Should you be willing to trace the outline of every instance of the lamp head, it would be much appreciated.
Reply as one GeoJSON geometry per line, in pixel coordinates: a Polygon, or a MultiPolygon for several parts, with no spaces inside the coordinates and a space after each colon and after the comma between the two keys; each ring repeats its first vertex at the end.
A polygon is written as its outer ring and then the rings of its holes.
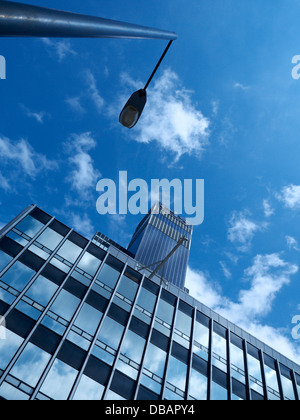
{"type": "Polygon", "coordinates": [[[140,89],[132,94],[123,109],[121,113],[119,118],[119,122],[124,126],[131,129],[136,125],[141,115],[146,104],[147,98],[147,94],[145,89],[140,89]]]}

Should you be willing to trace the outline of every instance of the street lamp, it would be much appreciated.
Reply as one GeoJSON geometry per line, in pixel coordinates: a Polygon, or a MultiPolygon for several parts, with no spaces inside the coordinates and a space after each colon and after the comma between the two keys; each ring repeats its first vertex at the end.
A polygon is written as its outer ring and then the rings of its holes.
{"type": "Polygon", "coordinates": [[[144,88],[137,91],[133,93],[125,105],[120,114],[119,121],[122,125],[130,129],[134,127],[137,123],[143,111],[147,101],[147,94],[146,90],[151,82],[159,67],[170,47],[173,41],[172,39],[168,44],[168,45],[147,82],[144,88]]]}

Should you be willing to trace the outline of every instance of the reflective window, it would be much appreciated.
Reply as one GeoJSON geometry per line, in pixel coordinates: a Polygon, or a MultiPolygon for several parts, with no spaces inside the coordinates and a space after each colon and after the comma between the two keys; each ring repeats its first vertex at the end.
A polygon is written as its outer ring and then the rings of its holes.
{"type": "Polygon", "coordinates": [[[108,286],[112,289],[114,289],[115,286],[120,275],[120,272],[116,270],[110,266],[106,264],[103,266],[100,273],[97,278],[100,282],[108,286]]]}
{"type": "Polygon", "coordinates": [[[62,290],[59,294],[52,306],[50,308],[51,311],[68,321],[72,321],[71,320],[76,310],[80,303],[80,300],[76,297],[70,293],[65,290],[62,290]]]}
{"type": "Polygon", "coordinates": [[[81,259],[77,266],[77,267],[81,269],[92,276],[93,278],[101,263],[101,261],[97,258],[90,254],[91,253],[86,252],[81,259]]]}
{"type": "Polygon", "coordinates": [[[192,399],[199,400],[207,400],[207,386],[208,386],[207,382],[208,382],[206,377],[197,371],[193,369],[191,369],[190,390],[190,396],[192,399]]]}
{"type": "Polygon", "coordinates": [[[109,390],[105,399],[105,400],[116,401],[121,401],[126,399],[122,397],[118,394],[110,390],[109,390]]]}
{"type": "Polygon", "coordinates": [[[214,366],[216,366],[222,370],[226,372],[227,372],[227,355],[226,340],[222,337],[217,334],[217,333],[213,332],[213,355],[212,362],[214,366]]]}
{"type": "Polygon", "coordinates": [[[152,344],[153,343],[149,343],[144,361],[144,368],[141,383],[148,388],[152,390],[158,394],[160,394],[161,390],[161,385],[162,385],[167,355],[166,352],[152,344]]]}
{"type": "Polygon", "coordinates": [[[29,215],[24,218],[16,227],[18,230],[27,235],[31,238],[33,238],[44,226],[43,224],[29,215]]]}
{"type": "Polygon", "coordinates": [[[15,400],[22,401],[29,400],[30,396],[27,394],[16,388],[10,384],[6,382],[4,382],[0,387],[0,396],[1,396],[6,400],[17,401],[15,400]]]}
{"type": "Polygon", "coordinates": [[[131,305],[136,295],[138,287],[138,284],[125,275],[124,275],[121,280],[119,286],[117,290],[117,293],[114,299],[114,303],[121,307],[126,311],[130,311],[131,305]]]}
{"type": "Polygon", "coordinates": [[[244,357],[244,353],[242,349],[242,340],[232,334],[231,335],[231,339],[233,339],[237,345],[233,344],[232,340],[230,343],[230,347],[231,369],[231,375],[239,381],[243,383],[245,383],[245,370],[244,357]]]}
{"type": "Polygon", "coordinates": [[[94,401],[101,400],[104,390],[104,386],[84,375],[81,378],[80,382],[76,391],[74,395],[73,400],[84,401],[94,401]]]}
{"type": "Polygon", "coordinates": [[[23,246],[26,246],[28,243],[30,239],[29,236],[26,235],[21,232],[17,231],[15,233],[15,229],[9,232],[8,232],[6,236],[10,238],[16,242],[23,246]],[[24,236],[19,236],[22,234],[24,236]],[[16,233],[17,232],[19,233],[16,233]]]}
{"type": "Polygon", "coordinates": [[[137,379],[138,370],[142,358],[145,345],[145,339],[144,339],[128,329],[121,349],[121,355],[118,361],[116,368],[129,376],[134,379],[137,379]],[[131,363],[132,360],[135,363],[131,363]]]}
{"type": "Polygon", "coordinates": [[[97,340],[96,344],[93,348],[92,354],[102,360],[111,365],[114,361],[115,355],[120,343],[124,330],[124,326],[123,326],[109,317],[106,317],[97,340]]]}
{"type": "Polygon", "coordinates": [[[13,266],[2,276],[1,281],[11,286],[21,292],[33,276],[35,272],[29,268],[18,261],[13,264],[13,266]]]}
{"type": "Polygon", "coordinates": [[[220,385],[212,381],[211,390],[211,400],[214,401],[221,401],[228,400],[228,394],[227,390],[220,385]]]}
{"type": "Polygon", "coordinates": [[[12,257],[11,257],[4,252],[0,250],[0,273],[3,270],[12,259],[12,257]]]}
{"type": "Polygon", "coordinates": [[[63,236],[59,234],[51,228],[47,228],[37,239],[38,242],[52,251],[54,251],[62,240],[63,240],[63,236]]]}
{"type": "Polygon", "coordinates": [[[79,371],[77,371],[61,361],[56,359],[47,376],[40,390],[41,392],[45,394],[49,397],[55,400],[67,400],[68,397],[77,375],[79,371]]]}
{"type": "Polygon", "coordinates": [[[147,311],[152,314],[155,306],[156,300],[156,296],[148,290],[144,288],[142,288],[138,298],[137,305],[139,305],[139,306],[147,311]]]}
{"type": "Polygon", "coordinates": [[[266,380],[268,392],[268,398],[271,400],[279,400],[280,398],[279,388],[277,374],[275,366],[275,360],[270,357],[264,354],[266,380]]]}
{"type": "Polygon", "coordinates": [[[86,303],[85,302],[79,314],[74,323],[74,325],[93,336],[94,335],[99,324],[101,320],[103,314],[91,306],[86,303]]]}
{"type": "Polygon", "coordinates": [[[21,344],[22,344],[23,340],[21,337],[11,331],[7,329],[6,328],[5,335],[5,340],[0,340],[0,355],[1,353],[0,362],[0,369],[4,370],[7,366],[14,355],[17,351],[21,344]]]}
{"type": "Polygon", "coordinates": [[[173,321],[173,317],[175,308],[164,300],[160,299],[158,306],[156,317],[155,326],[156,329],[165,335],[169,337],[170,337],[171,331],[171,326],[173,321]]]}
{"type": "Polygon", "coordinates": [[[191,317],[182,312],[182,311],[178,310],[176,317],[174,340],[176,341],[183,346],[187,348],[189,348],[190,344],[189,343],[191,332],[192,321],[191,317]]]}
{"type": "Polygon", "coordinates": [[[295,376],[296,380],[296,384],[299,398],[300,398],[300,375],[296,373],[295,376]]]}
{"type": "Polygon", "coordinates": [[[291,371],[286,367],[280,364],[281,378],[283,390],[284,398],[287,400],[293,400],[297,399],[295,397],[294,389],[291,376],[291,371]]]}
{"type": "Polygon", "coordinates": [[[208,361],[208,357],[209,337],[209,329],[205,326],[198,322],[195,322],[194,335],[194,341],[193,352],[201,357],[205,360],[208,361]]]}
{"type": "Polygon", "coordinates": [[[261,395],[264,395],[262,380],[261,367],[260,362],[258,359],[258,351],[252,347],[252,351],[251,349],[252,345],[251,347],[248,343],[248,351],[254,352],[251,354],[255,354],[256,357],[253,356],[255,355],[247,354],[250,384],[250,388],[256,392],[261,395]]]}
{"type": "Polygon", "coordinates": [[[57,253],[59,256],[74,264],[77,259],[82,251],[83,251],[82,248],[81,248],[72,242],[68,240],[62,245],[62,246],[57,253]]]}
{"type": "Polygon", "coordinates": [[[38,381],[51,357],[52,356],[29,342],[26,346],[21,355],[18,359],[16,363],[10,372],[10,374],[26,383],[34,388],[37,385],[38,381]]]}
{"type": "Polygon", "coordinates": [[[44,277],[40,275],[35,281],[31,287],[27,291],[25,296],[26,296],[32,299],[45,307],[49,302],[58,288],[58,286],[44,277]]]}
{"type": "MultiPolygon", "coordinates": [[[[168,384],[174,385],[181,393],[184,393],[185,391],[187,372],[187,365],[184,363],[180,361],[173,356],[171,355],[169,360],[168,371],[167,380],[168,384]]],[[[175,397],[171,399],[176,399],[176,394],[177,394],[178,397],[178,392],[173,396],[175,397]]],[[[170,394],[168,398],[172,397],[171,396],[170,394]]],[[[185,395],[180,395],[183,396],[185,395]]]]}

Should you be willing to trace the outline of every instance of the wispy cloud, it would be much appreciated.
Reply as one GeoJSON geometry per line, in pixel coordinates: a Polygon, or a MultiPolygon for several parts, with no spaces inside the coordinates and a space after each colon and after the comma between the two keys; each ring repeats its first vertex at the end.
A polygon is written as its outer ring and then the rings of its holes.
{"type": "MultiPolygon", "coordinates": [[[[132,132],[132,137],[135,141],[148,144],[155,141],[162,150],[172,153],[175,157],[175,161],[178,161],[182,155],[186,154],[200,157],[209,143],[209,130],[210,122],[197,107],[192,98],[192,92],[183,87],[180,82],[179,78],[175,72],[168,69],[154,83],[153,87],[149,87],[148,101],[147,108],[143,114],[139,123],[132,132]]],[[[126,81],[128,85],[137,88],[137,83],[127,77],[126,81]]]]}
{"type": "Polygon", "coordinates": [[[286,236],[286,241],[289,249],[292,249],[296,251],[300,251],[298,244],[298,242],[294,237],[290,236],[286,236]]]}
{"type": "Polygon", "coordinates": [[[265,216],[268,218],[275,214],[275,212],[268,200],[264,200],[263,203],[263,207],[265,216]]]}
{"type": "Polygon", "coordinates": [[[239,89],[244,91],[248,91],[250,88],[250,86],[247,86],[239,82],[237,82],[234,84],[234,88],[237,89],[239,89]]]}
{"type": "Polygon", "coordinates": [[[94,192],[97,180],[101,175],[99,171],[94,166],[94,162],[89,152],[96,148],[96,142],[89,132],[78,135],[75,134],[71,136],[65,144],[66,151],[69,156],[68,158],[68,162],[71,167],[71,171],[66,180],[70,183],[72,190],[76,191],[82,199],[88,200],[93,190],[94,192]]]}
{"type": "Polygon", "coordinates": [[[253,260],[253,264],[244,271],[245,279],[249,284],[249,288],[240,291],[237,301],[233,301],[222,294],[220,286],[213,283],[208,274],[189,268],[187,275],[186,285],[190,290],[192,295],[206,305],[222,315],[227,319],[236,324],[275,349],[296,361],[300,361],[300,353],[299,349],[293,341],[280,330],[263,324],[263,318],[273,311],[275,301],[282,289],[290,284],[292,278],[298,271],[298,266],[284,261],[279,253],[258,255],[253,260]]]}
{"type": "Polygon", "coordinates": [[[237,212],[235,211],[232,215],[229,223],[228,236],[229,241],[237,246],[240,251],[245,252],[251,247],[251,243],[254,236],[256,232],[263,231],[267,226],[267,224],[263,222],[256,222],[250,219],[250,215],[249,212],[237,212]]]}
{"type": "Polygon", "coordinates": [[[49,160],[46,156],[35,151],[28,141],[24,139],[15,142],[5,137],[0,137],[0,156],[2,169],[2,173],[0,177],[0,185],[3,189],[8,190],[12,181],[17,182],[20,171],[25,175],[33,179],[37,177],[41,172],[55,170],[58,168],[58,163],[53,160],[49,160]],[[10,169],[5,171],[5,176],[4,173],[4,169],[10,169]]]}
{"type": "Polygon", "coordinates": [[[47,116],[48,118],[49,116],[50,115],[46,112],[42,111],[38,112],[34,112],[32,111],[24,105],[22,104],[20,105],[27,117],[35,119],[38,123],[42,124],[47,116]]]}
{"type": "Polygon", "coordinates": [[[73,56],[77,55],[77,52],[73,50],[70,41],[66,40],[54,40],[47,38],[42,38],[42,42],[52,51],[54,52],[60,62],[64,60],[68,55],[73,55],[73,56]]]}
{"type": "Polygon", "coordinates": [[[277,199],[285,204],[284,205],[284,206],[293,210],[300,209],[300,186],[291,184],[282,188],[281,193],[276,195],[277,199]]]}
{"type": "Polygon", "coordinates": [[[78,97],[67,98],[65,101],[70,107],[73,111],[78,112],[76,113],[84,114],[86,111],[82,105],[80,96],[76,96],[78,97]]]}
{"type": "Polygon", "coordinates": [[[94,104],[96,108],[99,113],[103,111],[104,104],[105,104],[104,100],[101,96],[97,86],[96,79],[93,73],[89,70],[88,69],[85,73],[86,83],[88,87],[88,94],[94,104]]]}

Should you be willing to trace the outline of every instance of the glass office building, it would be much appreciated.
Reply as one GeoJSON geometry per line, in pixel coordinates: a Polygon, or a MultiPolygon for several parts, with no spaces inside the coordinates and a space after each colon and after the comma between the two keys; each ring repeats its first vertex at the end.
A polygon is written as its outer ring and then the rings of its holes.
{"type": "MultiPolygon", "coordinates": [[[[158,272],[166,280],[184,290],[184,287],[188,263],[193,229],[191,225],[187,224],[185,220],[168,209],[164,207],[161,203],[156,203],[153,207],[140,223],[137,228],[127,249],[135,255],[135,259],[143,265],[147,267],[164,259],[174,248],[183,236],[187,239],[176,251],[165,264],[165,267],[158,272]]],[[[152,271],[156,268],[154,264],[152,271]]]]}
{"type": "Polygon", "coordinates": [[[2,323],[0,339],[0,398],[10,400],[225,400],[300,400],[300,369],[298,365],[220,316],[173,284],[164,284],[159,277],[147,278],[147,272],[136,270],[136,260],[125,250],[114,245],[98,233],[90,241],[35,206],[30,206],[0,232],[0,317],[2,323]]]}

